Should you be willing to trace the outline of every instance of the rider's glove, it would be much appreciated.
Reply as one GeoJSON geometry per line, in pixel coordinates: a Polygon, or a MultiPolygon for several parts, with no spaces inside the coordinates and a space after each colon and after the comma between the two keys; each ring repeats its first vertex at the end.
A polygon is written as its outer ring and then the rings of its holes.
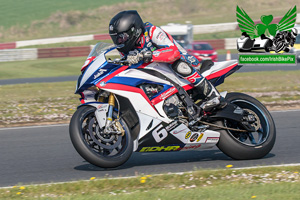
{"type": "Polygon", "coordinates": [[[130,51],[128,55],[127,54],[127,59],[130,65],[131,64],[135,64],[142,60],[143,58],[143,54],[141,54],[137,51],[130,51]]]}
{"type": "Polygon", "coordinates": [[[147,63],[151,62],[152,58],[152,52],[150,51],[144,51],[139,53],[138,51],[130,51],[127,57],[127,59],[130,65],[131,64],[135,64],[142,60],[146,63],[147,63]]]}

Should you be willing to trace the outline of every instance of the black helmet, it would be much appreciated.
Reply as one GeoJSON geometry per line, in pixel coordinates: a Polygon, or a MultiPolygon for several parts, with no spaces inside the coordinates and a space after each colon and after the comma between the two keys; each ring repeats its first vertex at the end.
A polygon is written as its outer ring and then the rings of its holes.
{"type": "Polygon", "coordinates": [[[109,33],[115,45],[125,44],[123,45],[125,46],[121,48],[118,50],[124,53],[128,53],[131,49],[132,50],[136,43],[138,39],[144,31],[144,24],[141,18],[137,12],[136,10],[129,10],[127,11],[122,11],[112,18],[109,24],[109,33]]]}

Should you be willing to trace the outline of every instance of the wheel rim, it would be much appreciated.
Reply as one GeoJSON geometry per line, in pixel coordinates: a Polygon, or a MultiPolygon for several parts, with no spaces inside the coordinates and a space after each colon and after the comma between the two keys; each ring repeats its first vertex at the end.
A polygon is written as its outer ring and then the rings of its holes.
{"type": "Polygon", "coordinates": [[[98,124],[94,112],[94,110],[90,110],[92,111],[87,112],[82,119],[81,124],[81,137],[86,146],[91,150],[100,156],[106,157],[110,157],[110,158],[119,156],[119,155],[124,153],[128,145],[128,132],[123,123],[121,119],[120,122],[125,131],[125,132],[124,136],[119,135],[115,134],[105,134],[98,124]]]}
{"type": "MultiPolygon", "coordinates": [[[[263,111],[260,108],[254,104],[246,100],[234,100],[230,102],[238,106],[247,111],[254,116],[255,120],[256,121],[252,124],[255,128],[256,132],[246,132],[246,133],[235,131],[227,130],[228,133],[235,139],[239,142],[243,144],[248,146],[257,147],[263,144],[268,139],[270,132],[270,126],[267,118],[263,111]]],[[[224,120],[224,125],[231,128],[242,129],[235,121],[229,120],[224,120]]]]}

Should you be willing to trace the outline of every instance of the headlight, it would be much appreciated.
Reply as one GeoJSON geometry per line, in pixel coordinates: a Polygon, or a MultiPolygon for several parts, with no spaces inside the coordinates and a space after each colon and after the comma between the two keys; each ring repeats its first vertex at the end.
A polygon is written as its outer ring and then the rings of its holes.
{"type": "Polygon", "coordinates": [[[218,53],[217,52],[213,52],[212,55],[217,55],[218,53]]]}
{"type": "Polygon", "coordinates": [[[199,56],[201,54],[198,53],[194,53],[194,55],[199,56]]]}

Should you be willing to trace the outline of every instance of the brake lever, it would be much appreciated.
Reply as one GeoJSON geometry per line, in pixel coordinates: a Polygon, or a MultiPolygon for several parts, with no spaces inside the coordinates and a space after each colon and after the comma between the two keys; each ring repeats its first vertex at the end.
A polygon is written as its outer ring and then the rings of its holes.
{"type": "Polygon", "coordinates": [[[117,59],[115,59],[111,62],[115,64],[119,64],[128,65],[129,63],[129,61],[127,60],[117,59]]]}

